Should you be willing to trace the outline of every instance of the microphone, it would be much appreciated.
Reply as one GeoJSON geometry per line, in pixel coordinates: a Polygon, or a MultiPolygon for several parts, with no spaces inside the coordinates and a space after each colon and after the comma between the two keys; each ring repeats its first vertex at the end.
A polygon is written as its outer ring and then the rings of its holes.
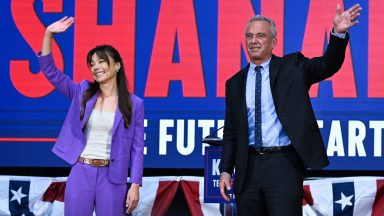
{"type": "Polygon", "coordinates": [[[224,140],[216,135],[217,131],[218,131],[225,127],[223,126],[217,129],[212,133],[204,138],[203,137],[202,143],[204,143],[208,144],[212,146],[222,146],[223,141],[224,140]]]}

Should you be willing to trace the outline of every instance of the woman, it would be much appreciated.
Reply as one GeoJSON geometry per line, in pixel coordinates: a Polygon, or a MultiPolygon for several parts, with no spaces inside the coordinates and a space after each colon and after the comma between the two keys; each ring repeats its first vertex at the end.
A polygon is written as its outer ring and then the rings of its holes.
{"type": "Polygon", "coordinates": [[[143,123],[144,109],[142,99],[128,92],[123,62],[117,50],[108,45],[98,46],[88,52],[87,62],[95,82],[83,81],[78,84],[73,82],[70,78],[57,69],[54,63],[51,52],[52,45],[52,34],[66,31],[75,21],[72,17],[65,17],[47,27],[44,37],[41,54],[39,58],[41,69],[49,81],[62,93],[71,99],[71,105],[56,143],[52,151],[64,160],[73,165],[67,180],[65,195],[65,215],[91,215],[95,209],[97,215],[124,215],[124,205],[127,213],[131,213],[138,204],[139,196],[139,188],[142,182],[143,162],[144,128],[143,123]],[[129,190],[127,184],[128,170],[130,170],[130,185],[129,190]]]}

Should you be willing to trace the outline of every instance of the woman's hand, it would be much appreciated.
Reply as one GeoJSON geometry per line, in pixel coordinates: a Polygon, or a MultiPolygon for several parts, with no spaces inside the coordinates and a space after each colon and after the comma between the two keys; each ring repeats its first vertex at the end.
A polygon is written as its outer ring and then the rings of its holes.
{"type": "Polygon", "coordinates": [[[61,19],[53,23],[47,27],[45,32],[43,41],[42,45],[41,56],[44,56],[49,54],[52,50],[52,34],[56,33],[60,33],[65,31],[74,23],[74,19],[75,18],[66,16],[61,19]]]}
{"type": "Polygon", "coordinates": [[[125,213],[132,213],[133,210],[137,207],[139,200],[139,191],[140,185],[135,183],[132,183],[130,188],[127,194],[126,202],[127,212],[125,213]]]}
{"type": "Polygon", "coordinates": [[[74,18],[72,17],[68,17],[66,16],[61,19],[55,22],[48,26],[46,30],[50,33],[61,33],[65,31],[74,23],[74,18]]]}

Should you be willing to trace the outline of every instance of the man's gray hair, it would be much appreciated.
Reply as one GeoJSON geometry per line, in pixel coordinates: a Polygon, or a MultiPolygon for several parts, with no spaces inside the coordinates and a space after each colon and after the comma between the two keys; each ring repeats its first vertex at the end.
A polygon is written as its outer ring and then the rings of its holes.
{"type": "Polygon", "coordinates": [[[252,17],[251,18],[248,23],[246,27],[246,32],[248,28],[252,22],[259,21],[264,21],[268,23],[269,23],[271,31],[270,34],[271,32],[271,38],[275,38],[277,34],[276,26],[274,21],[271,19],[267,17],[259,15],[256,15],[252,17]]]}

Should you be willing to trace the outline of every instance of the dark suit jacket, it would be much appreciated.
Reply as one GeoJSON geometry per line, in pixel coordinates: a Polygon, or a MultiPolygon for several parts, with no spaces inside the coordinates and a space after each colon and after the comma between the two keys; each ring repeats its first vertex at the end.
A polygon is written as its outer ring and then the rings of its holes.
{"type": "MultiPolygon", "coordinates": [[[[331,35],[328,47],[323,56],[310,59],[297,52],[283,57],[272,56],[269,70],[271,91],[274,102],[277,115],[292,144],[305,166],[314,169],[321,169],[329,164],[324,145],[315,117],[308,92],[312,84],[316,83],[332,76],[340,69],[344,60],[346,47],[348,43],[348,33],[345,39],[341,39],[331,35]]],[[[246,174],[248,154],[248,124],[245,94],[245,85],[249,64],[237,73],[226,82],[226,112],[222,151],[220,167],[220,171],[232,174],[235,168],[236,172],[234,189],[236,194],[241,192],[246,174]]]]}

